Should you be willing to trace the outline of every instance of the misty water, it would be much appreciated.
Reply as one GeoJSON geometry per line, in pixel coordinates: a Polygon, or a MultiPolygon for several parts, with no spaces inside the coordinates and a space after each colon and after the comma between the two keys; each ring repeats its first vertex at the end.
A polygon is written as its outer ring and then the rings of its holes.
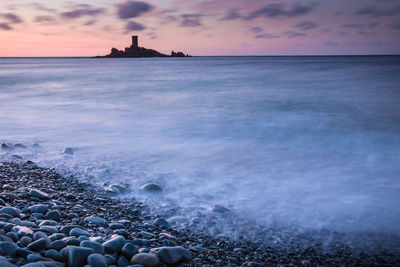
{"type": "Polygon", "coordinates": [[[376,234],[398,239],[400,231],[400,57],[201,57],[178,59],[162,59],[0,58],[0,142],[30,144],[38,142],[42,149],[28,149],[11,152],[0,151],[0,159],[10,161],[15,153],[46,167],[55,167],[61,172],[72,173],[81,179],[100,185],[106,182],[129,184],[131,189],[129,196],[144,202],[164,216],[184,215],[197,229],[237,237],[241,231],[264,240],[270,238],[259,234],[271,228],[293,229],[293,231],[338,232],[346,236],[366,237],[376,234]],[[162,196],[142,195],[139,187],[148,182],[158,183],[163,189],[162,196]],[[228,215],[217,214],[211,210],[215,204],[231,209],[228,215]],[[68,158],[61,153],[65,147],[73,147],[75,154],[68,158]],[[218,220],[210,225],[208,220],[218,220]]]}

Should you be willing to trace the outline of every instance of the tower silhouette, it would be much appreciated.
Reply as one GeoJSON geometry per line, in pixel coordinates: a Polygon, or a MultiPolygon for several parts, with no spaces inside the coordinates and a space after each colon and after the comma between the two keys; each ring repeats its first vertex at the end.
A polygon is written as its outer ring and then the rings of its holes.
{"type": "Polygon", "coordinates": [[[137,35],[133,35],[132,38],[132,43],[131,47],[134,48],[138,48],[138,36],[137,35]]]}

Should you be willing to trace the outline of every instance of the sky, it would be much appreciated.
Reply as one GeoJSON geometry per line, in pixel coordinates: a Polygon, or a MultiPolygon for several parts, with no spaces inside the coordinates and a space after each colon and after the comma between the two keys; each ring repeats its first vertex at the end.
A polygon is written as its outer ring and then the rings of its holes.
{"type": "Polygon", "coordinates": [[[101,0],[95,1],[81,0],[0,0],[0,57],[85,56],[105,55],[109,53],[112,47],[123,49],[131,44],[131,35],[139,35],[139,46],[155,49],[168,54],[173,50],[197,56],[214,55],[307,55],[390,54],[400,54],[400,0],[213,0],[151,0],[147,1],[119,0],[101,0]]]}

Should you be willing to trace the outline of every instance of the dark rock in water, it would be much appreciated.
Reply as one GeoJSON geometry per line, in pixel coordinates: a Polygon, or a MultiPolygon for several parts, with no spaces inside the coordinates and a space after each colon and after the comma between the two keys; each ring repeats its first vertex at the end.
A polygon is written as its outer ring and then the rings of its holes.
{"type": "Polygon", "coordinates": [[[131,243],[126,243],[122,249],[121,250],[121,254],[125,256],[130,259],[137,253],[139,248],[131,243]]]}
{"type": "Polygon", "coordinates": [[[15,148],[24,149],[26,148],[26,146],[20,143],[18,143],[14,145],[15,148]]]}
{"type": "Polygon", "coordinates": [[[32,146],[32,148],[39,149],[37,148],[41,148],[41,146],[37,143],[33,143],[32,146]]]}
{"type": "Polygon", "coordinates": [[[188,250],[184,248],[179,246],[180,247],[162,247],[159,249],[157,254],[160,260],[168,264],[175,264],[182,261],[190,261],[192,258],[192,254],[188,250]]]}
{"type": "Polygon", "coordinates": [[[97,56],[97,58],[107,57],[108,58],[129,58],[150,57],[190,57],[189,55],[185,55],[185,54],[181,52],[175,53],[173,50],[170,55],[163,54],[155,50],[142,47],[138,47],[138,37],[136,36],[132,36],[132,44],[130,47],[126,47],[124,51],[116,49],[117,48],[112,48],[110,54],[105,56],[97,56]]]}
{"type": "Polygon", "coordinates": [[[93,250],[89,248],[78,247],[74,246],[69,246],[68,249],[68,266],[71,267],[80,267],[85,265],[87,261],[88,256],[92,254],[93,254],[93,250]]]}
{"type": "Polygon", "coordinates": [[[4,255],[6,256],[15,257],[16,253],[17,246],[14,243],[5,241],[0,241],[0,249],[2,249],[3,250],[5,254],[4,255]]]}
{"type": "Polygon", "coordinates": [[[93,267],[106,267],[108,266],[106,258],[103,255],[99,254],[95,254],[97,253],[89,255],[87,259],[87,263],[93,267]]]}
{"type": "Polygon", "coordinates": [[[144,185],[140,188],[142,191],[151,192],[157,193],[162,192],[162,188],[158,185],[153,183],[148,183],[144,185]]]}
{"type": "Polygon", "coordinates": [[[29,191],[29,195],[33,197],[35,197],[46,200],[49,199],[49,195],[46,193],[42,191],[35,189],[33,189],[29,191]]]}
{"type": "Polygon", "coordinates": [[[14,150],[14,146],[13,148],[12,144],[10,144],[2,143],[1,148],[3,150],[9,151],[14,150]]]}
{"type": "Polygon", "coordinates": [[[224,207],[219,205],[214,205],[213,209],[211,210],[214,212],[221,213],[225,213],[230,212],[230,209],[224,207]]]}
{"type": "Polygon", "coordinates": [[[126,241],[126,240],[124,237],[120,236],[113,236],[112,238],[104,243],[103,244],[104,249],[106,253],[115,253],[121,250],[124,245],[125,245],[126,241]]]}
{"type": "Polygon", "coordinates": [[[152,254],[148,253],[138,253],[140,254],[136,254],[131,260],[131,264],[139,264],[145,267],[156,267],[158,266],[160,262],[158,257],[152,254]]]}
{"type": "Polygon", "coordinates": [[[154,220],[154,224],[159,227],[165,226],[163,227],[169,227],[169,225],[168,221],[162,218],[158,218],[154,220]]]}
{"type": "Polygon", "coordinates": [[[127,192],[127,188],[124,187],[120,185],[114,184],[110,184],[112,185],[109,185],[105,187],[105,191],[108,193],[115,194],[121,194],[127,192]]]}
{"type": "Polygon", "coordinates": [[[69,147],[65,149],[64,148],[63,154],[69,155],[73,155],[74,153],[73,149],[69,147]]]}
{"type": "Polygon", "coordinates": [[[14,154],[10,157],[12,157],[12,159],[17,160],[22,160],[23,158],[23,157],[16,154],[14,154]]]}
{"type": "Polygon", "coordinates": [[[14,218],[18,218],[20,217],[20,213],[17,209],[10,207],[5,207],[0,209],[0,213],[3,213],[8,214],[14,217],[14,218]]]}
{"type": "Polygon", "coordinates": [[[33,162],[29,160],[28,161],[27,160],[25,164],[32,167],[36,166],[37,165],[33,162]]]}
{"type": "Polygon", "coordinates": [[[84,240],[86,241],[82,241],[80,244],[81,247],[85,247],[93,249],[94,253],[100,254],[103,255],[104,253],[104,248],[102,244],[95,242],[90,241],[88,240],[84,240]]]}

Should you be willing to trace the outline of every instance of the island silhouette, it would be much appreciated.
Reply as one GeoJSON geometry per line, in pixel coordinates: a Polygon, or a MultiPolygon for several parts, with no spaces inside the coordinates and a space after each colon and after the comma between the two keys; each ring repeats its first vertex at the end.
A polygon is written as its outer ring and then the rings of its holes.
{"type": "Polygon", "coordinates": [[[112,48],[110,54],[103,56],[96,56],[96,58],[129,58],[152,57],[191,57],[190,55],[186,54],[186,55],[182,52],[176,52],[172,51],[170,55],[167,55],[159,52],[155,50],[142,47],[139,47],[138,42],[138,36],[133,34],[132,39],[132,44],[130,47],[126,47],[124,51],[123,50],[119,50],[116,48],[112,48]]]}

